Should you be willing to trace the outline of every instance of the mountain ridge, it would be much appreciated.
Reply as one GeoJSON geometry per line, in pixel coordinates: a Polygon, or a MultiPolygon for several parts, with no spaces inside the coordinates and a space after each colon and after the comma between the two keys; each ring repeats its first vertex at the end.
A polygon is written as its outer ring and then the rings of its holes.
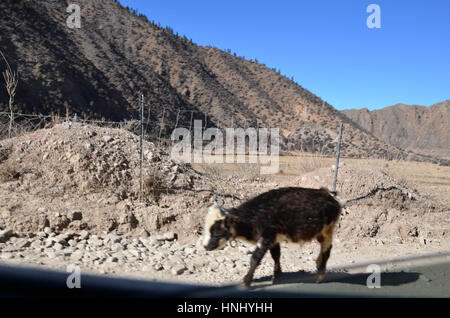
{"type": "Polygon", "coordinates": [[[374,135],[381,140],[394,145],[400,148],[426,154],[439,155],[446,157],[450,157],[450,125],[448,119],[450,115],[450,100],[446,100],[429,106],[415,105],[410,105],[399,103],[395,105],[376,110],[370,111],[366,108],[347,110],[343,110],[342,112],[361,127],[374,135]]]}

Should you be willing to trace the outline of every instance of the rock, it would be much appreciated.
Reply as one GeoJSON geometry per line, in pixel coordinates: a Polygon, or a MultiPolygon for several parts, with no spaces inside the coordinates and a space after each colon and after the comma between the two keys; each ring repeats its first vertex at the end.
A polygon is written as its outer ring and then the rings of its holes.
{"type": "Polygon", "coordinates": [[[54,259],[58,256],[57,255],[55,252],[49,251],[51,252],[47,252],[46,254],[49,259],[54,259]]]}
{"type": "Polygon", "coordinates": [[[83,257],[83,252],[79,251],[77,251],[73,252],[70,256],[71,260],[78,261],[80,261],[83,257]]]}
{"type": "Polygon", "coordinates": [[[21,241],[17,243],[17,246],[20,248],[25,248],[30,247],[32,242],[31,241],[27,239],[25,239],[21,240],[21,241]]]}
{"type": "Polygon", "coordinates": [[[55,224],[52,224],[57,231],[61,231],[69,226],[69,225],[71,221],[67,216],[63,215],[59,215],[56,219],[54,223],[55,224]]]}
{"type": "Polygon", "coordinates": [[[63,245],[60,243],[55,243],[53,246],[53,248],[57,251],[59,251],[63,249],[63,245]]]}
{"type": "Polygon", "coordinates": [[[118,243],[114,243],[111,247],[111,250],[114,252],[119,252],[124,250],[124,246],[123,248],[122,244],[118,243]]]}
{"type": "Polygon", "coordinates": [[[86,240],[88,239],[90,235],[89,232],[85,231],[87,230],[82,230],[79,234],[80,241],[81,240],[86,240]]]}
{"type": "Polygon", "coordinates": [[[6,242],[13,234],[13,230],[11,229],[5,229],[0,231],[0,242],[6,242]]]}
{"type": "Polygon", "coordinates": [[[138,246],[142,245],[142,242],[138,239],[136,238],[132,240],[132,244],[137,247],[138,246]]]}
{"type": "Polygon", "coordinates": [[[117,263],[119,260],[117,257],[113,256],[109,257],[106,259],[107,264],[108,263],[117,263]]]}
{"type": "Polygon", "coordinates": [[[160,241],[157,240],[156,236],[151,236],[147,239],[146,244],[146,245],[150,247],[150,248],[152,247],[159,246],[161,244],[160,241]]]}
{"type": "Polygon", "coordinates": [[[392,240],[396,243],[399,244],[403,244],[403,241],[400,237],[396,237],[392,240]]]}
{"type": "Polygon", "coordinates": [[[8,252],[4,253],[1,253],[0,256],[4,259],[10,259],[14,258],[13,254],[8,252]]]}
{"type": "Polygon", "coordinates": [[[71,213],[71,220],[74,221],[81,221],[82,219],[82,212],[76,211],[75,211],[71,213]]]}
{"type": "Polygon", "coordinates": [[[155,239],[158,241],[172,241],[176,239],[177,238],[177,234],[173,232],[166,232],[168,233],[163,233],[165,234],[155,236],[155,239]]]}
{"type": "Polygon", "coordinates": [[[45,227],[44,229],[44,233],[48,235],[49,235],[53,232],[52,231],[50,227],[45,227]]]}
{"type": "Polygon", "coordinates": [[[75,220],[70,223],[70,228],[75,230],[77,231],[84,230],[88,228],[88,224],[79,220],[75,220]]]}
{"type": "Polygon", "coordinates": [[[87,243],[92,246],[97,247],[99,247],[103,246],[103,240],[100,239],[96,237],[91,237],[93,238],[88,239],[87,243]]]}
{"type": "Polygon", "coordinates": [[[58,243],[64,246],[68,245],[67,244],[67,242],[62,236],[58,235],[60,236],[55,237],[55,239],[54,239],[56,243],[58,243]]]}
{"type": "Polygon", "coordinates": [[[209,263],[209,268],[213,270],[217,270],[220,266],[220,264],[218,262],[214,261],[213,261],[209,263]]]}
{"type": "Polygon", "coordinates": [[[238,248],[239,252],[241,252],[247,254],[250,252],[251,254],[251,252],[247,247],[243,246],[239,246],[238,248]]]}
{"type": "Polygon", "coordinates": [[[187,270],[192,273],[194,273],[196,270],[196,266],[193,264],[187,264],[187,270]]]}
{"type": "Polygon", "coordinates": [[[413,228],[408,231],[408,235],[413,237],[417,237],[419,234],[418,228],[415,225],[413,228]]]}
{"type": "Polygon", "coordinates": [[[182,264],[183,262],[182,258],[180,256],[176,255],[170,255],[168,258],[169,261],[174,264],[182,264]]]}
{"type": "Polygon", "coordinates": [[[186,269],[184,265],[182,265],[178,264],[180,265],[176,265],[171,269],[171,273],[174,275],[180,275],[184,273],[185,269],[186,269]]]}
{"type": "Polygon", "coordinates": [[[144,155],[146,159],[150,162],[156,162],[160,160],[160,158],[153,152],[149,150],[145,150],[147,151],[144,151],[144,155]]]}
{"type": "Polygon", "coordinates": [[[104,137],[103,135],[103,139],[105,143],[106,143],[110,142],[113,138],[113,137],[109,135],[105,135],[104,137]]]}
{"type": "Polygon", "coordinates": [[[185,254],[188,255],[194,254],[196,253],[196,249],[192,247],[188,247],[184,249],[185,254]]]}
{"type": "Polygon", "coordinates": [[[55,242],[52,238],[49,238],[45,240],[44,246],[47,248],[51,247],[53,246],[55,242]]]}
{"type": "Polygon", "coordinates": [[[77,234],[76,232],[69,230],[71,231],[68,231],[60,235],[61,239],[63,239],[67,242],[75,237],[77,234]]]}
{"type": "Polygon", "coordinates": [[[31,243],[31,247],[34,249],[40,248],[41,244],[41,241],[37,240],[36,240],[31,243]]]}
{"type": "Polygon", "coordinates": [[[114,244],[115,243],[119,243],[121,241],[121,237],[115,234],[111,233],[110,232],[107,236],[107,241],[108,241],[114,244]]]}

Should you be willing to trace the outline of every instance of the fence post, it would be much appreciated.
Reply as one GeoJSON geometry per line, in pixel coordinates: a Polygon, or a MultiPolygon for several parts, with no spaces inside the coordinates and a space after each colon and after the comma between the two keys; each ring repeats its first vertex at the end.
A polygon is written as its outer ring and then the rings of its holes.
{"type": "Polygon", "coordinates": [[[339,130],[339,135],[338,139],[337,148],[336,162],[334,179],[333,184],[333,191],[336,191],[336,184],[337,180],[339,163],[340,154],[340,150],[342,135],[343,125],[341,122],[339,130]]]}
{"type": "Polygon", "coordinates": [[[141,99],[141,108],[140,117],[141,125],[140,144],[140,190],[139,194],[141,201],[143,197],[142,193],[143,189],[143,148],[144,128],[144,94],[142,94],[141,99]]]}

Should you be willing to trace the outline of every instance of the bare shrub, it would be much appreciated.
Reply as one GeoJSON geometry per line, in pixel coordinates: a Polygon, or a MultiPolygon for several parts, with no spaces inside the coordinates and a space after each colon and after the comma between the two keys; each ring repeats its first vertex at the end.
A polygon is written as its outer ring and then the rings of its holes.
{"type": "Polygon", "coordinates": [[[327,158],[320,154],[310,154],[312,155],[307,155],[303,157],[299,160],[299,172],[302,173],[307,173],[323,167],[327,167],[328,165],[326,159],[327,158]]]}
{"type": "Polygon", "coordinates": [[[0,164],[8,159],[10,154],[12,151],[11,147],[2,147],[0,144],[0,164]]]}
{"type": "Polygon", "coordinates": [[[55,125],[63,123],[63,121],[59,114],[52,113],[50,122],[47,123],[44,128],[47,129],[54,127],[55,125]]]}
{"type": "Polygon", "coordinates": [[[144,196],[150,197],[156,201],[160,199],[161,194],[169,190],[169,186],[163,173],[163,172],[157,169],[151,169],[145,176],[143,182],[143,191],[144,196]]]}
{"type": "Polygon", "coordinates": [[[2,51],[0,49],[0,53],[4,60],[7,66],[7,70],[3,72],[3,75],[5,82],[6,89],[8,93],[9,97],[10,120],[8,135],[10,139],[11,137],[13,124],[14,122],[14,99],[19,79],[18,71],[13,71],[8,62],[2,51]]]}
{"type": "Polygon", "coordinates": [[[8,163],[7,163],[0,165],[0,182],[7,182],[11,181],[18,180],[22,174],[20,170],[8,163]]]}

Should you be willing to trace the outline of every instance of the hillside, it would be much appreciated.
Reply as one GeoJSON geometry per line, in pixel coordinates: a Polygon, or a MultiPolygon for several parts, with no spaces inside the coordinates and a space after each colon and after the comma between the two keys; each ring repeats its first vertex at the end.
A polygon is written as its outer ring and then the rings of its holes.
{"type": "Polygon", "coordinates": [[[369,111],[365,108],[358,110],[344,110],[343,113],[360,126],[380,139],[397,147],[423,153],[442,155],[440,156],[450,157],[450,123],[448,119],[450,118],[450,100],[435,104],[429,107],[414,105],[399,104],[378,110],[369,111]]]}
{"type": "MultiPolygon", "coordinates": [[[[339,122],[345,123],[342,151],[344,155],[354,157],[407,158],[421,160],[425,158],[407,153],[378,139],[355,124],[317,96],[265,65],[230,54],[215,48],[198,46],[185,37],[176,36],[170,28],[163,28],[113,1],[76,1],[81,7],[82,29],[71,29],[66,26],[68,1],[47,0],[43,1],[5,0],[0,3],[1,16],[0,21],[0,47],[14,67],[18,67],[21,79],[16,97],[17,111],[48,114],[55,112],[65,115],[67,109],[83,118],[104,118],[114,120],[137,118],[138,100],[141,92],[145,93],[147,104],[145,115],[154,124],[158,123],[164,115],[167,130],[162,133],[167,137],[177,122],[186,125],[190,123],[191,110],[196,118],[208,118],[207,126],[228,127],[232,125],[242,127],[279,127],[282,134],[282,145],[285,149],[300,150],[330,154],[334,152],[339,122]]],[[[6,109],[7,94],[3,86],[0,90],[0,111],[6,109]]]]}

